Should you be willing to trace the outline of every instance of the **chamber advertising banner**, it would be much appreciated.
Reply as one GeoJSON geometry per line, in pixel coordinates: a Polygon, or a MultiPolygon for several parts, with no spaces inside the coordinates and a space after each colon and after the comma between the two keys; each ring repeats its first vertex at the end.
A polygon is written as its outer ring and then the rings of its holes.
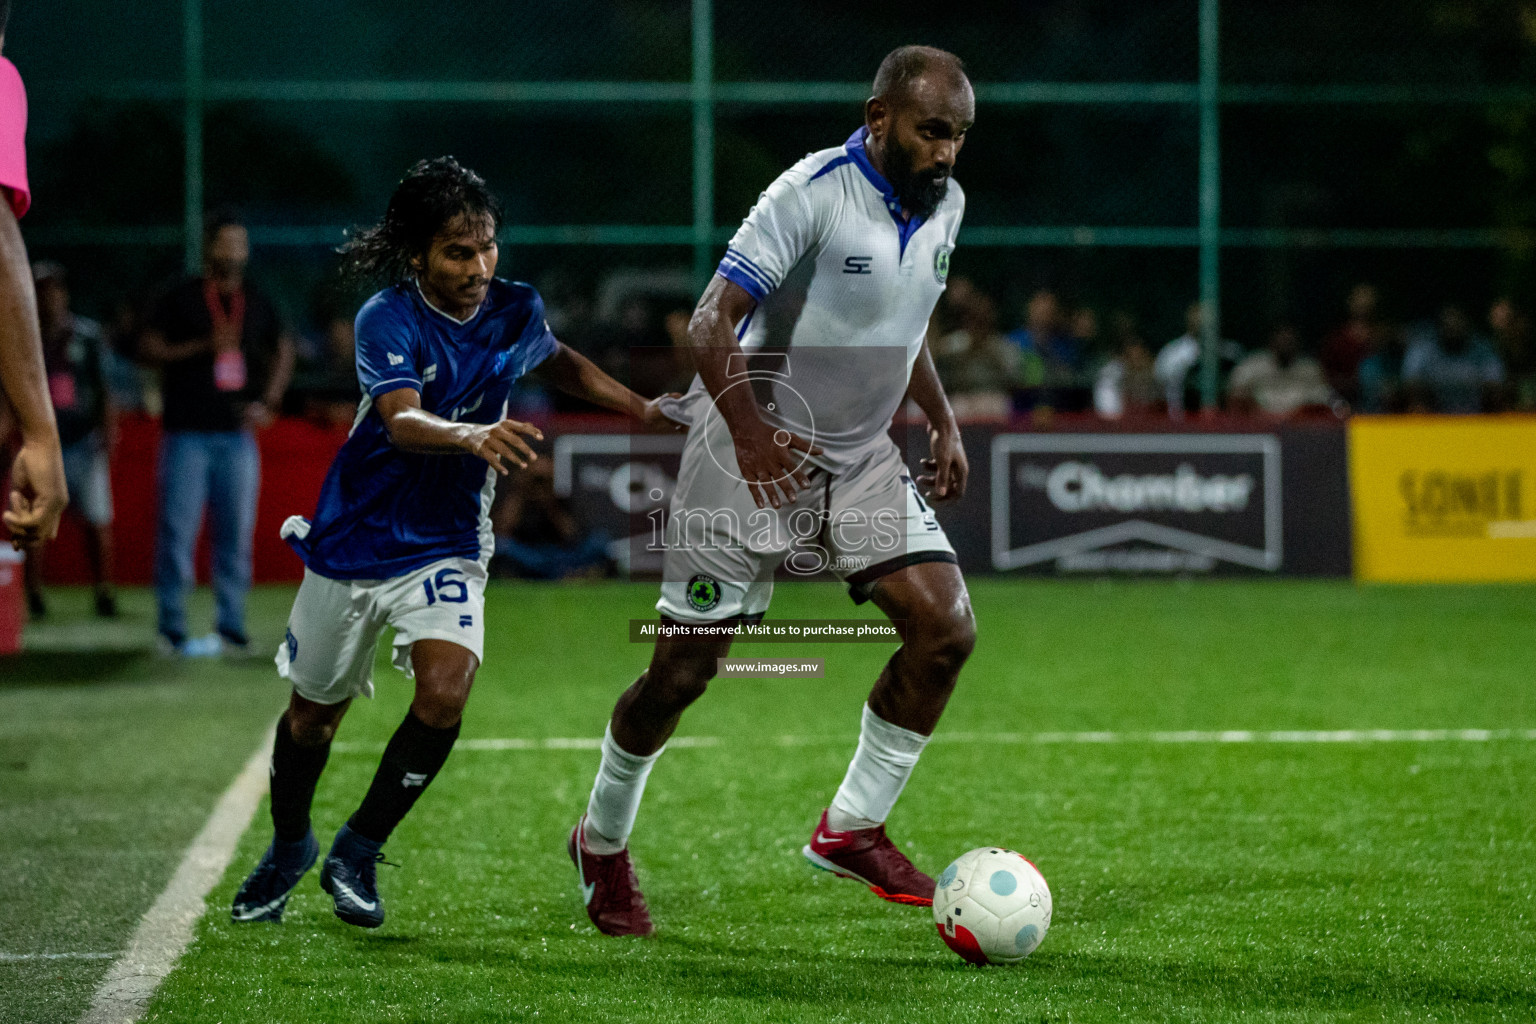
{"type": "Polygon", "coordinates": [[[1342,576],[1350,571],[1349,517],[1343,430],[1335,424],[1228,433],[1166,432],[998,433],[989,440],[990,569],[1069,574],[1270,573],[1342,576]]]}
{"type": "MultiPolygon", "coordinates": [[[[1350,518],[1344,429],[1336,424],[1281,426],[1261,431],[1212,433],[1195,430],[1135,433],[1101,430],[1015,432],[979,424],[963,428],[972,477],[964,499],[936,504],[936,513],[966,573],[1023,572],[1042,574],[1222,574],[1350,575],[1350,518]]],[[[555,440],[555,488],[589,524],[607,535],[614,559],[635,574],[659,574],[668,507],[676,481],[682,437],[566,434],[555,440]]],[[[927,454],[926,430],[910,428],[892,432],[914,472],[927,454]]]]}

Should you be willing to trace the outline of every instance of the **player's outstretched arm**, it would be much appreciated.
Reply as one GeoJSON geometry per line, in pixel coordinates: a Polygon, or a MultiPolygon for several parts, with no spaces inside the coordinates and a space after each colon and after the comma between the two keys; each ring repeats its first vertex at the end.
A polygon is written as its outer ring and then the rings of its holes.
{"type": "Polygon", "coordinates": [[[762,420],[751,387],[731,387],[730,372],[732,357],[742,358],[734,327],[751,312],[757,301],[739,285],[718,275],[711,280],[690,321],[688,332],[690,346],[698,372],[731,434],[740,473],[759,509],[771,504],[775,508],[794,500],[796,488],[809,486],[800,453],[820,454],[822,450],[788,431],[776,431],[762,420]]]}
{"type": "Polygon", "coordinates": [[[532,424],[509,419],[490,424],[469,424],[450,421],[422,409],[419,392],[409,386],[380,394],[373,402],[394,446],[404,451],[432,454],[468,454],[484,460],[503,476],[509,473],[508,463],[522,468],[538,456],[524,440],[524,436],[543,441],[542,432],[532,424]]]}
{"type": "Polygon", "coordinates": [[[927,496],[941,501],[963,497],[968,477],[968,462],[965,455],[958,425],[936,371],[926,339],[913,367],[908,393],[929,419],[931,458],[923,460],[923,469],[930,471],[918,478],[927,496]]]}
{"type": "MultiPolygon", "coordinates": [[[[613,411],[633,416],[650,429],[685,430],[685,425],[671,420],[660,411],[658,399],[648,400],[613,378],[588,359],[564,344],[557,342],[556,352],[541,363],[532,373],[565,393],[613,411]]],[[[681,397],[674,393],[666,397],[681,397]]]]}
{"type": "Polygon", "coordinates": [[[11,492],[3,518],[17,548],[55,538],[67,495],[59,436],[47,386],[34,288],[24,242],[10,204],[0,197],[0,382],[20,429],[22,445],[11,467],[11,492]]]}

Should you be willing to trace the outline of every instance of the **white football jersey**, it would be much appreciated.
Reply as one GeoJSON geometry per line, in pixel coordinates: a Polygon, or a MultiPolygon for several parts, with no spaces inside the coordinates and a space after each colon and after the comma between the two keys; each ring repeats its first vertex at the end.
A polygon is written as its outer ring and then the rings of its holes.
{"type": "MultiPolygon", "coordinates": [[[[761,196],[731,241],[717,273],[748,291],[759,303],[737,330],[743,352],[755,354],[748,362],[765,418],[823,446],[827,455],[814,461],[836,470],[886,436],[892,417],[900,407],[935,304],[943,291],[964,208],[963,190],[951,179],[945,198],[932,218],[904,220],[894,190],[871,164],[865,149],[866,129],[861,127],[843,146],[810,154],[777,178],[761,196]]],[[[694,410],[703,410],[708,397],[694,394],[694,410]]]]}

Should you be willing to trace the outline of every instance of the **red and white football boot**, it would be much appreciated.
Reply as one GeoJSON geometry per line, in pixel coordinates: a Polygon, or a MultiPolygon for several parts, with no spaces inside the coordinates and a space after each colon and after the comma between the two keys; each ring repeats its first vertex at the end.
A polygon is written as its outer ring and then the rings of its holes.
{"type": "Polygon", "coordinates": [[[648,936],[654,933],[654,926],[639,886],[627,848],[615,854],[601,855],[590,852],[583,841],[584,814],[568,838],[568,854],[578,870],[583,898],[589,918],[602,933],[615,936],[627,935],[648,936]]]}
{"type": "Polygon", "coordinates": [[[916,868],[887,836],[883,824],[872,828],[840,832],[829,829],[825,810],[810,841],[801,852],[814,867],[863,883],[877,896],[890,902],[924,907],[931,906],[935,887],[934,879],[916,868]]]}

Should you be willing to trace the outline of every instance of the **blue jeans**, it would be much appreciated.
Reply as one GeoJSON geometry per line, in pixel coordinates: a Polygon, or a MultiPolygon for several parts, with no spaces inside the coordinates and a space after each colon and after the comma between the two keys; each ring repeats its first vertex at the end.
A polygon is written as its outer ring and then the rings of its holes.
{"type": "Polygon", "coordinates": [[[254,435],[248,432],[215,432],[183,431],[166,433],[162,438],[158,470],[160,503],[154,575],[160,632],[177,643],[187,637],[185,598],[194,583],[194,555],[204,511],[207,506],[213,553],[213,581],[216,603],[216,625],[219,633],[234,641],[245,641],[245,600],[251,584],[253,539],[260,474],[259,452],[254,435]]]}

